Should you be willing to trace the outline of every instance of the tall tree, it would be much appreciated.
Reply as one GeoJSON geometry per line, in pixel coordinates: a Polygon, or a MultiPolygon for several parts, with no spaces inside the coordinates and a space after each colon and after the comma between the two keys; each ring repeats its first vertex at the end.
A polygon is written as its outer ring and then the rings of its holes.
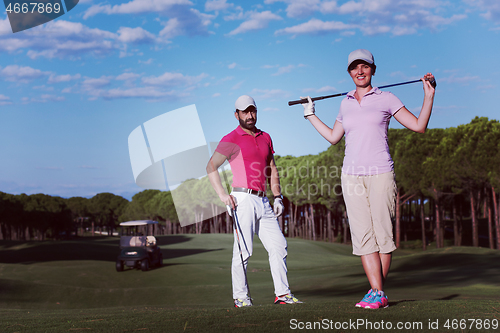
{"type": "Polygon", "coordinates": [[[498,167],[491,164],[495,162],[495,152],[498,151],[498,121],[490,121],[484,117],[476,117],[469,124],[458,126],[456,130],[460,134],[461,138],[460,142],[456,145],[453,158],[450,162],[457,171],[457,175],[460,179],[463,187],[468,194],[470,202],[472,223],[472,234],[473,246],[479,246],[479,224],[477,216],[477,212],[480,204],[480,195],[487,186],[490,190],[492,185],[488,185],[489,177],[498,167]]]}
{"type": "Polygon", "coordinates": [[[27,214],[27,218],[34,222],[33,226],[38,232],[38,239],[43,240],[47,237],[56,238],[63,237],[71,232],[72,226],[72,221],[71,212],[63,198],[55,196],[51,196],[43,194],[34,194],[29,196],[25,195],[20,195],[21,202],[23,203],[23,209],[27,214]]]}
{"type": "Polygon", "coordinates": [[[144,190],[138,193],[137,193],[132,197],[132,201],[128,204],[123,212],[123,216],[119,217],[121,221],[132,220],[153,219],[154,217],[149,214],[145,207],[146,203],[157,194],[161,192],[160,190],[144,190]]]}
{"type": "Polygon", "coordinates": [[[27,236],[29,237],[29,228],[28,219],[26,219],[24,215],[23,204],[17,196],[8,193],[0,192],[0,229],[1,239],[6,239],[11,240],[13,239],[26,240],[27,236]]]}
{"type": "Polygon", "coordinates": [[[89,201],[91,200],[83,197],[70,197],[72,198],[66,199],[66,203],[68,207],[71,211],[72,217],[75,224],[76,232],[77,236],[79,234],[83,235],[84,229],[86,227],[85,223],[90,218],[89,201]],[[80,227],[80,232],[77,231],[80,227]]]}
{"type": "Polygon", "coordinates": [[[175,207],[171,192],[169,191],[163,191],[158,193],[145,203],[145,209],[148,215],[153,217],[154,220],[160,219],[165,221],[167,234],[172,234],[174,228],[177,228],[179,221],[175,207]]]}
{"type": "Polygon", "coordinates": [[[316,174],[316,179],[319,180],[320,195],[318,199],[318,203],[324,206],[327,211],[327,220],[326,237],[332,243],[335,237],[334,232],[335,221],[340,223],[344,210],[343,206],[344,204],[341,185],[341,171],[344,155],[344,138],[338,144],[330,146],[326,151],[319,154],[318,167],[316,174]]]}
{"type": "Polygon", "coordinates": [[[117,224],[119,218],[123,213],[129,202],[128,200],[120,196],[110,193],[99,193],[90,199],[89,204],[89,211],[100,226],[107,226],[108,235],[112,235],[115,228],[117,224]]]}

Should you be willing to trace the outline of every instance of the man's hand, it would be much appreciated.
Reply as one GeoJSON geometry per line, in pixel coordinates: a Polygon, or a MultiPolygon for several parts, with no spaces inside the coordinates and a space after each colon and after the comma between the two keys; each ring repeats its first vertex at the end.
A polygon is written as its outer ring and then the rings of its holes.
{"type": "Polygon", "coordinates": [[[235,210],[237,205],[235,196],[230,195],[226,195],[220,200],[223,201],[225,203],[228,213],[231,217],[233,217],[233,213],[235,210]]]}
{"type": "Polygon", "coordinates": [[[236,209],[237,204],[236,203],[236,198],[231,195],[227,194],[223,194],[219,196],[221,201],[229,208],[227,209],[236,209]]]}
{"type": "Polygon", "coordinates": [[[277,217],[281,216],[284,210],[284,206],[281,198],[279,197],[274,199],[274,212],[276,216],[277,217]]]}

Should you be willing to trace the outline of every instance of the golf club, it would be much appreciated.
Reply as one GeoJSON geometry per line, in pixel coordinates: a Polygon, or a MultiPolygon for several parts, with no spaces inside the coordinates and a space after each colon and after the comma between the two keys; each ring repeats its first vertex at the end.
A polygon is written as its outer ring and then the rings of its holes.
{"type": "MultiPolygon", "coordinates": [[[[232,206],[226,205],[227,208],[230,213],[233,223],[233,228],[236,233],[238,245],[240,256],[242,267],[245,279],[245,283],[248,291],[247,296],[252,300],[248,281],[246,271],[244,264],[244,261],[241,247],[239,234],[238,229],[239,225],[239,221],[238,221],[235,209],[232,208],[232,206]]],[[[223,170],[222,174],[224,178],[225,182],[225,185],[229,188],[225,189],[230,193],[229,183],[226,174],[223,170]]],[[[240,230],[241,232],[241,227],[240,230]]]]}
{"type": "MultiPolygon", "coordinates": [[[[312,98],[310,99],[313,101],[321,100],[336,97],[343,96],[347,94],[347,92],[343,92],[345,93],[340,93],[332,95],[321,96],[312,98]]],[[[408,84],[414,83],[421,82],[420,78],[419,80],[416,80],[399,83],[382,86],[378,87],[379,89],[408,84]]],[[[299,99],[301,100],[289,101],[288,104],[290,106],[300,104],[308,103],[308,99],[299,99]]],[[[438,85],[437,84],[435,80],[431,80],[430,83],[434,88],[438,85]]]]}
{"type": "MultiPolygon", "coordinates": [[[[247,296],[252,300],[248,281],[246,271],[244,264],[244,261],[241,247],[240,243],[240,239],[238,230],[239,224],[237,216],[235,211],[231,206],[231,216],[233,220],[234,229],[236,233],[238,245],[240,256],[243,272],[244,272],[245,282],[248,291],[247,296]]],[[[241,227],[239,230],[241,231],[241,227]]]]}

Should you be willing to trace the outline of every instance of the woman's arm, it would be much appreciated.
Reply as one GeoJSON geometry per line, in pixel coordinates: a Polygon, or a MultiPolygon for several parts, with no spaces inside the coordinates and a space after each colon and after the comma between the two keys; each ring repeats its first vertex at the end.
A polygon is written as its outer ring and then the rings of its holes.
{"type": "MultiPolygon", "coordinates": [[[[311,123],[320,134],[328,141],[333,145],[339,142],[343,137],[345,132],[343,128],[342,123],[335,121],[333,128],[330,128],[319,119],[315,114],[314,103],[308,95],[309,104],[304,104],[304,115],[311,123]]],[[[302,100],[305,97],[301,97],[302,100]]]]}
{"type": "Polygon", "coordinates": [[[406,107],[403,107],[394,114],[394,118],[404,126],[412,131],[420,133],[424,133],[427,127],[430,117],[432,110],[435,92],[435,88],[430,84],[429,80],[435,79],[434,77],[430,72],[422,78],[424,91],[424,99],[421,111],[418,118],[413,115],[406,107]]]}
{"type": "Polygon", "coordinates": [[[330,128],[319,119],[316,115],[306,117],[310,122],[321,135],[328,141],[333,145],[337,144],[341,140],[345,133],[342,125],[339,121],[335,121],[333,128],[330,128]]]}

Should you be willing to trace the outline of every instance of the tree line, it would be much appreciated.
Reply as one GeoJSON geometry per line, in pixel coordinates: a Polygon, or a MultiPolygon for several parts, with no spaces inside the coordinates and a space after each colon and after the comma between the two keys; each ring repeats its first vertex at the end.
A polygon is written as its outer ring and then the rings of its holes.
{"type": "MultiPolygon", "coordinates": [[[[424,249],[432,242],[438,247],[449,245],[485,246],[500,249],[500,203],[498,197],[500,185],[500,122],[477,116],[468,124],[445,129],[428,129],[425,134],[417,134],[405,129],[389,129],[388,136],[398,187],[394,232],[397,247],[412,240],[424,249]]],[[[42,194],[28,195],[14,195],[0,192],[0,238],[5,239],[35,239],[56,238],[71,234],[79,235],[104,231],[111,233],[116,229],[118,222],[137,219],[152,219],[162,221],[159,234],[198,233],[232,233],[232,222],[208,181],[208,177],[186,181],[174,191],[145,190],[134,195],[131,201],[110,193],[101,193],[89,199],[80,197],[65,199],[42,194]],[[181,214],[194,215],[198,223],[182,228],[178,222],[181,214]],[[175,203],[173,198],[183,198],[175,203]]],[[[286,237],[298,237],[306,239],[347,243],[350,236],[348,221],[343,200],[340,180],[344,149],[344,140],[317,155],[295,156],[275,156],[284,197],[285,213],[278,220],[286,237]]],[[[230,172],[224,171],[220,179],[231,181],[230,172]]]]}

